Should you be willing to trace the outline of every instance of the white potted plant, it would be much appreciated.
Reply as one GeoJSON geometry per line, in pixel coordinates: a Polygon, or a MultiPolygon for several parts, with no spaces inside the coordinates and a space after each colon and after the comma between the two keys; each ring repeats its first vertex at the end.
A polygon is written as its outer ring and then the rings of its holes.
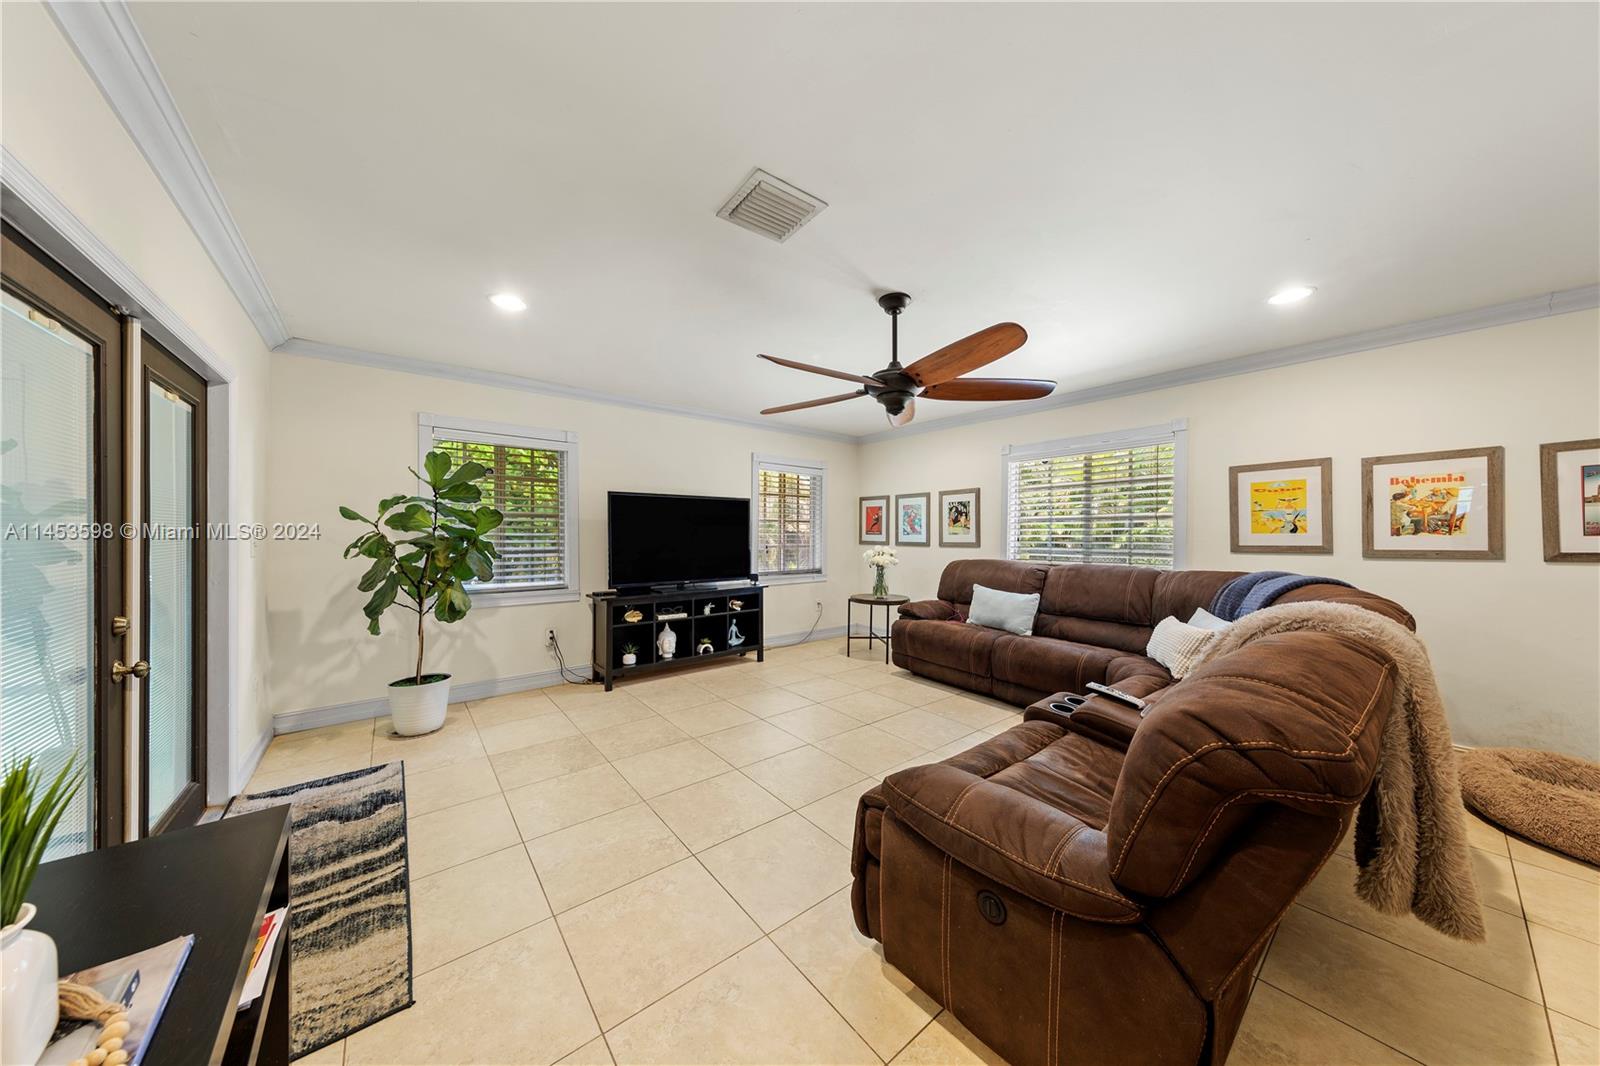
{"type": "Polygon", "coordinates": [[[886,578],[887,567],[897,565],[898,559],[894,548],[886,546],[876,546],[863,553],[863,558],[874,571],[874,583],[871,594],[876,597],[886,597],[889,593],[886,578]]]}
{"type": "Polygon", "coordinates": [[[486,536],[504,521],[500,511],[480,504],[481,491],[476,483],[492,471],[472,460],[453,468],[449,454],[431,450],[424,459],[424,473],[410,472],[426,485],[426,495],[395,495],[379,501],[376,519],[370,519],[347,507],[339,507],[343,517],[372,527],[345,548],[345,556],[372,560],[357,588],[372,595],[363,608],[370,634],[380,633],[379,618],[393,605],[416,613],[416,656],[413,674],[389,683],[389,701],[394,732],[401,735],[417,735],[434,731],[443,725],[449,700],[449,673],[424,673],[425,622],[429,615],[451,624],[466,616],[472,604],[465,582],[491,580],[497,551],[486,536]],[[402,536],[393,540],[384,527],[402,536]]]}
{"type": "Polygon", "coordinates": [[[24,901],[53,832],[80,787],[83,777],[74,755],[45,788],[30,756],[9,768],[0,789],[0,852],[5,856],[0,881],[0,997],[0,1063],[36,1063],[46,1047],[58,1021],[57,951],[49,935],[26,928],[38,912],[34,904],[24,901]]]}
{"type": "Polygon", "coordinates": [[[638,645],[631,643],[623,644],[622,651],[622,666],[632,666],[636,664],[637,660],[638,645]]]}

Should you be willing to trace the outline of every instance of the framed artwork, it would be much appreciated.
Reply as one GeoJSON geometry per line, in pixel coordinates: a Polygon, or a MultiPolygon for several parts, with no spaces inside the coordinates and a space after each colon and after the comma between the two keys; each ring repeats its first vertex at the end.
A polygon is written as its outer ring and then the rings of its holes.
{"type": "Polygon", "coordinates": [[[1363,556],[1367,558],[1504,559],[1504,448],[1492,447],[1363,458],[1362,463],[1363,493],[1363,556]]]}
{"type": "Polygon", "coordinates": [[[1288,553],[1331,554],[1333,550],[1331,457],[1229,467],[1231,552],[1237,553],[1288,553]]]}
{"type": "Polygon", "coordinates": [[[1553,562],[1600,562],[1600,438],[1542,444],[1540,450],[1540,461],[1544,559],[1553,562]]]}
{"type": "Polygon", "coordinates": [[[959,490],[939,492],[939,546],[944,547],[980,547],[979,513],[980,509],[980,491],[977,487],[959,490]]]}
{"type": "Polygon", "coordinates": [[[889,544],[889,496],[865,496],[858,499],[858,536],[860,544],[889,544]]]}
{"type": "Polygon", "coordinates": [[[930,493],[896,495],[895,502],[896,544],[904,546],[929,546],[930,540],[929,519],[930,493]]]}

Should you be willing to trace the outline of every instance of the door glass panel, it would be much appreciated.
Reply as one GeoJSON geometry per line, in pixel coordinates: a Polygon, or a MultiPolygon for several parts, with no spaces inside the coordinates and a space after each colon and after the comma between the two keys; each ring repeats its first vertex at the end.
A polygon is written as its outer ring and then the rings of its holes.
{"type": "Polygon", "coordinates": [[[186,400],[153,381],[149,385],[147,413],[149,522],[147,591],[149,628],[147,644],[151,672],[148,677],[147,766],[148,811],[153,825],[196,777],[193,762],[193,707],[194,503],[194,409],[186,400]]]}
{"type": "Polygon", "coordinates": [[[94,346],[8,291],[0,308],[0,765],[9,766],[28,756],[51,778],[74,753],[85,772],[83,787],[63,815],[45,854],[46,860],[87,850],[93,845],[95,603],[94,562],[94,498],[94,346]]]}

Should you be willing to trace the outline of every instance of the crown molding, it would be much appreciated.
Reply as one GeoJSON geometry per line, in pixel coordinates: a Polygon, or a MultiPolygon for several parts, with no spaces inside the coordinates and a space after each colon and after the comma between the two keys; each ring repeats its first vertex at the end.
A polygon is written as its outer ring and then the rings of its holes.
{"type": "Polygon", "coordinates": [[[1600,284],[1552,292],[1482,308],[1148,375],[1033,401],[1027,401],[900,428],[859,435],[795,427],[778,428],[758,419],[666,404],[509,374],[290,337],[275,352],[504,388],[756,428],[768,431],[845,443],[869,444],[1133,395],[1545,317],[1600,307],[1600,284]]]}
{"type": "Polygon", "coordinates": [[[820,439],[843,443],[854,443],[859,439],[851,435],[821,430],[776,425],[753,418],[632,398],[624,395],[564,385],[518,375],[342,346],[300,338],[290,338],[273,350],[279,353],[502,388],[513,389],[572,400],[602,404],[754,428],[767,432],[820,439]]]}
{"type": "Polygon", "coordinates": [[[219,270],[269,349],[290,338],[284,320],[125,3],[120,0],[81,3],[76,0],[47,0],[46,8],[219,270]]]}
{"type": "Polygon", "coordinates": [[[128,264],[46,186],[6,147],[0,144],[0,215],[58,261],[110,304],[119,305],[141,320],[142,328],[167,347],[193,355],[209,371],[208,380],[226,382],[235,379],[233,363],[221,356],[168,304],[128,264]]]}
{"type": "Polygon", "coordinates": [[[1541,294],[1487,307],[1227,359],[1124,380],[1038,400],[1011,403],[1006,406],[863,435],[855,438],[862,445],[952,429],[1054,409],[1074,406],[1387,347],[1454,334],[1600,307],[1600,284],[1541,294]]]}

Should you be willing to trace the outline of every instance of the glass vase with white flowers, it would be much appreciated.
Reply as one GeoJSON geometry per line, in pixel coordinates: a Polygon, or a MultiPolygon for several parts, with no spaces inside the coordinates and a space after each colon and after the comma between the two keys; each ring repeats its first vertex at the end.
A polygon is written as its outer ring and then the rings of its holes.
{"type": "Polygon", "coordinates": [[[888,588],[886,580],[886,569],[897,564],[898,560],[894,547],[880,546],[869,549],[862,555],[867,564],[873,568],[875,576],[872,595],[876,597],[884,597],[888,595],[888,588]]]}

